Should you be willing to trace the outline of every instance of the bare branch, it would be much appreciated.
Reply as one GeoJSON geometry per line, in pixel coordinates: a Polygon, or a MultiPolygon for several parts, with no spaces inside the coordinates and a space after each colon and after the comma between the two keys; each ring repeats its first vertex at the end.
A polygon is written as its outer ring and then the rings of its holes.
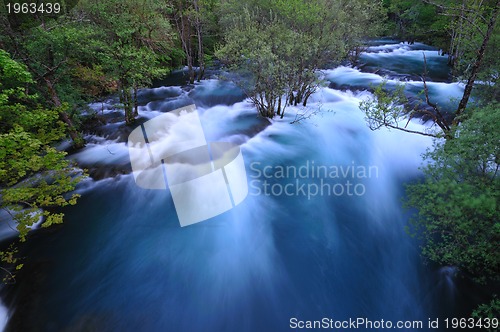
{"type": "Polygon", "coordinates": [[[323,111],[321,110],[321,106],[318,107],[313,109],[308,108],[310,107],[305,107],[304,106],[305,110],[302,114],[298,110],[293,121],[289,123],[292,124],[300,123],[306,120],[310,119],[318,114],[320,114],[324,112],[333,112],[333,110],[329,110],[323,111]]]}
{"type": "Polygon", "coordinates": [[[441,13],[438,15],[453,17],[459,17],[465,20],[475,28],[476,28],[477,32],[484,38],[485,37],[485,33],[484,32],[475,22],[471,20],[466,16],[459,15],[453,14],[441,13]]]}
{"type": "MultiPolygon", "coordinates": [[[[478,11],[476,10],[460,7],[453,7],[441,5],[429,0],[422,0],[424,3],[432,5],[437,7],[444,11],[456,11],[472,13],[478,16],[484,23],[488,23],[488,21],[484,16],[480,15],[478,11]]],[[[444,16],[452,16],[465,18],[462,13],[458,14],[449,14],[444,16]]],[[[443,15],[443,12],[439,14],[443,15]]]]}
{"type": "MultiPolygon", "coordinates": [[[[16,282],[15,276],[9,271],[5,268],[0,266],[0,269],[7,273],[9,275],[9,279],[6,279],[11,281],[7,284],[15,284],[16,282]]],[[[4,281],[6,281],[5,278],[4,281]]]]}
{"type": "Polygon", "coordinates": [[[430,133],[419,131],[407,129],[406,127],[402,127],[393,125],[389,123],[384,123],[383,126],[393,129],[399,130],[404,132],[422,135],[424,136],[435,137],[435,138],[439,137],[439,135],[434,133],[430,133]]]}

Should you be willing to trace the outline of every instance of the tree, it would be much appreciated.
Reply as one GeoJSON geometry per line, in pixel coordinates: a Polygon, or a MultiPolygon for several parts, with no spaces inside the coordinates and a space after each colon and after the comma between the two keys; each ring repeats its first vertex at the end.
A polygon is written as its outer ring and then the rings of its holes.
{"type": "Polygon", "coordinates": [[[366,115],[365,119],[368,125],[371,130],[377,130],[383,127],[421,135],[435,137],[451,135],[451,129],[437,106],[430,101],[428,95],[427,87],[425,84],[425,94],[427,103],[433,107],[433,111],[423,108],[419,102],[412,110],[408,111],[406,105],[408,101],[404,92],[405,86],[399,83],[393,88],[387,88],[387,81],[383,81],[380,85],[374,87],[373,94],[377,100],[365,100],[360,103],[360,108],[366,115]],[[428,115],[443,132],[436,133],[432,127],[424,131],[419,131],[408,129],[407,126],[412,118],[417,115],[428,115]]]}
{"type": "MultiPolygon", "coordinates": [[[[481,35],[480,43],[468,65],[471,69],[464,71],[467,75],[466,83],[463,95],[454,114],[453,114],[451,123],[444,118],[443,113],[429,98],[426,82],[426,61],[424,53],[424,73],[422,77],[426,104],[433,109],[432,111],[420,106],[412,109],[410,113],[410,118],[420,114],[430,115],[435,122],[441,129],[441,133],[434,133],[413,131],[415,133],[430,136],[438,137],[442,136],[448,139],[453,139],[454,128],[458,126],[464,119],[465,112],[476,80],[480,72],[490,44],[490,40],[494,31],[500,8],[500,0],[495,0],[492,8],[487,5],[476,9],[467,9],[461,8],[462,12],[473,12],[486,22],[482,29],[477,25],[473,26],[477,34],[481,35]],[[477,12],[482,9],[481,13],[477,12]]],[[[397,103],[399,96],[395,96],[393,104],[385,101],[390,94],[381,89],[376,90],[373,100],[364,101],[360,103],[360,107],[365,113],[371,127],[379,128],[383,126],[386,127],[404,131],[408,131],[406,128],[399,125],[398,120],[405,117],[407,113],[404,107],[397,103]]]]}
{"type": "Polygon", "coordinates": [[[75,94],[76,89],[67,89],[71,78],[72,64],[76,63],[75,59],[87,48],[81,46],[86,40],[89,31],[80,27],[81,18],[65,16],[65,12],[59,15],[43,13],[35,15],[23,15],[7,14],[4,5],[0,9],[0,25],[4,33],[0,38],[0,43],[13,54],[13,57],[24,63],[37,83],[34,87],[46,98],[43,99],[45,106],[52,107],[60,111],[59,116],[66,125],[67,130],[73,142],[75,148],[81,148],[85,143],[74,124],[70,112],[75,110],[62,107],[63,103],[75,101],[75,97],[80,97],[75,94]]]}
{"type": "Polygon", "coordinates": [[[206,63],[205,58],[205,41],[207,32],[214,29],[213,25],[214,21],[213,13],[215,9],[216,5],[214,0],[172,0],[172,6],[173,10],[171,16],[177,31],[186,60],[188,69],[189,83],[194,83],[195,77],[198,82],[204,77],[206,63]],[[194,68],[196,61],[200,69],[196,72],[194,68]]]}
{"type": "Polygon", "coordinates": [[[425,181],[407,185],[407,205],[418,209],[418,213],[412,220],[413,232],[423,238],[423,254],[431,260],[443,265],[457,266],[461,271],[472,276],[476,280],[482,282],[497,280],[500,267],[500,254],[497,249],[500,237],[500,178],[498,173],[500,165],[500,130],[498,126],[500,119],[500,109],[497,103],[474,111],[471,116],[457,128],[456,138],[447,142],[437,141],[433,150],[426,153],[425,157],[428,163],[423,169],[425,176],[425,181]]]}
{"type": "Polygon", "coordinates": [[[150,84],[152,80],[168,73],[169,69],[163,62],[170,60],[168,56],[173,36],[167,16],[171,10],[164,1],[154,0],[144,0],[139,7],[135,1],[110,0],[102,2],[87,0],[79,2],[78,9],[88,18],[95,34],[91,47],[95,52],[96,61],[101,65],[105,73],[118,83],[119,97],[125,111],[125,119],[128,124],[133,123],[138,113],[137,92],[139,88],[150,84]]]}
{"type": "Polygon", "coordinates": [[[426,108],[421,101],[411,108],[407,106],[408,100],[404,92],[405,86],[401,84],[397,83],[393,89],[386,87],[387,81],[383,81],[380,85],[374,87],[373,95],[375,99],[369,99],[361,101],[359,105],[360,109],[366,114],[365,118],[370,129],[375,130],[385,127],[419,135],[435,137],[435,138],[442,137],[449,139],[453,138],[453,127],[438,106],[430,100],[426,79],[426,59],[424,53],[424,65],[425,71],[422,77],[424,88],[422,93],[425,97],[426,108]],[[434,125],[438,127],[441,131],[436,131],[431,127],[422,131],[406,129],[412,117],[425,116],[434,121],[434,125]]]}
{"type": "MultiPolygon", "coordinates": [[[[59,115],[64,109],[48,109],[38,104],[38,97],[27,92],[27,87],[32,86],[34,82],[26,67],[12,59],[7,52],[0,50],[0,207],[11,215],[21,241],[25,241],[31,226],[43,218],[43,228],[63,222],[63,213],[54,212],[54,208],[75,204],[79,194],[69,194],[75,187],[81,177],[65,158],[66,153],[56,149],[53,145],[65,137],[65,125],[60,119],[59,115]]],[[[15,249],[0,252],[0,256],[6,263],[15,264],[17,269],[21,267],[14,256],[15,249]]],[[[13,275],[9,272],[8,279],[13,275]]],[[[61,104],[61,108],[67,107],[61,104]]]]}
{"type": "MultiPolygon", "coordinates": [[[[381,11],[379,4],[362,0],[346,3],[330,0],[307,2],[298,0],[288,1],[274,1],[254,0],[249,2],[227,1],[221,5],[220,23],[224,31],[224,45],[217,50],[216,54],[228,68],[241,76],[232,78],[247,94],[262,116],[273,118],[276,114],[283,117],[285,106],[290,105],[307,104],[308,97],[318,88],[320,82],[316,72],[328,63],[337,62],[346,57],[369,33],[362,27],[368,23],[374,23],[376,17],[381,11]]],[[[378,29],[374,28],[371,32],[375,33],[378,29]]]]}
{"type": "Polygon", "coordinates": [[[480,103],[484,101],[491,101],[500,102],[500,84],[499,80],[500,76],[498,68],[500,68],[500,59],[497,51],[500,47],[500,25],[496,24],[492,35],[489,41],[489,45],[486,50],[480,69],[477,76],[476,87],[472,92],[473,97],[480,103]]]}
{"type": "Polygon", "coordinates": [[[436,6],[419,1],[409,0],[384,0],[384,5],[388,15],[386,20],[387,24],[386,28],[385,35],[392,35],[409,42],[412,43],[418,40],[446,49],[449,49],[449,34],[448,27],[450,23],[450,18],[445,16],[438,15],[438,9],[436,6]]]}
{"type": "Polygon", "coordinates": [[[240,76],[234,79],[252,101],[261,116],[272,118],[276,113],[283,114],[285,105],[281,106],[281,99],[287,89],[287,78],[285,74],[287,69],[287,63],[276,52],[291,52],[287,44],[293,37],[293,32],[286,29],[277,19],[273,23],[267,22],[263,25],[258,22],[250,11],[246,10],[240,18],[240,26],[227,32],[225,37],[227,42],[223,49],[219,50],[217,55],[225,61],[226,65],[240,76]]]}
{"type": "MultiPolygon", "coordinates": [[[[463,95],[456,112],[453,120],[453,124],[456,125],[461,121],[461,115],[465,110],[473,89],[474,84],[481,68],[482,63],[485,56],[489,41],[494,31],[500,8],[500,0],[497,0],[492,4],[491,11],[489,19],[482,17],[486,26],[483,30],[476,26],[482,37],[482,41],[478,50],[477,51],[477,55],[472,63],[472,64],[463,95]]],[[[466,21],[472,24],[472,22],[466,21]]]]}

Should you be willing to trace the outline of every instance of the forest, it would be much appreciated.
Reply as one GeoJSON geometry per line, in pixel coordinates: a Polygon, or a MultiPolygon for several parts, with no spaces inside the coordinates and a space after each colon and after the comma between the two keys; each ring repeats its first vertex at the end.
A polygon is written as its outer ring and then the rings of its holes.
{"type": "MultiPolygon", "coordinates": [[[[325,89],[363,91],[370,95],[356,103],[366,127],[375,132],[401,132],[408,137],[425,136],[432,145],[420,157],[420,175],[404,181],[399,204],[411,214],[402,235],[418,247],[418,254],[426,265],[437,268],[452,267],[454,278],[490,293],[465,310],[468,318],[497,319],[499,311],[500,231],[500,91],[497,83],[500,76],[500,47],[499,0],[108,0],[14,1],[4,0],[0,6],[0,203],[3,213],[1,222],[16,230],[17,236],[3,241],[0,254],[4,288],[17,287],[31,270],[23,248],[41,243],[32,225],[41,222],[41,228],[55,229],[40,235],[49,239],[70,221],[66,212],[88,203],[80,189],[93,174],[73,156],[96,144],[90,137],[101,127],[119,123],[122,132],[129,132],[144,122],[144,92],[162,85],[164,80],[181,72],[180,86],[188,92],[216,79],[237,89],[264,127],[279,123],[300,127],[309,121],[322,122],[324,114],[318,95],[325,89]],[[389,38],[408,48],[425,44],[443,60],[446,76],[439,81],[433,78],[434,59],[425,51],[418,52],[422,66],[409,80],[382,75],[380,69],[365,70],[372,41],[389,38]],[[328,75],[337,68],[360,71],[368,75],[381,75],[383,79],[361,89],[328,82],[328,75]],[[448,97],[433,90],[440,83],[459,88],[450,108],[437,99],[448,97]],[[90,105],[107,103],[111,99],[121,118],[111,119],[90,105]],[[412,81],[418,81],[419,91],[411,95],[412,81]],[[408,125],[412,121],[426,124],[421,126],[408,125]]],[[[327,141],[308,142],[307,153],[330,145],[355,143],[327,141]]],[[[222,112],[213,121],[221,126],[229,115],[222,112]]],[[[284,149],[296,149],[291,143],[278,139],[284,149]]],[[[254,207],[258,211],[277,208],[266,204],[254,207]]],[[[298,157],[286,157],[279,165],[298,157]]],[[[258,149],[266,150],[266,141],[258,149]]],[[[332,121],[343,121],[335,115],[332,121]]]]}

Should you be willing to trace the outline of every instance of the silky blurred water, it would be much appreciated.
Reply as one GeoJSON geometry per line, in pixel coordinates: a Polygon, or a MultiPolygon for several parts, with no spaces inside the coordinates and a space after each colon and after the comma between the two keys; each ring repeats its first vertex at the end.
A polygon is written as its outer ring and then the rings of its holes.
{"type": "MultiPolygon", "coordinates": [[[[33,238],[26,250],[26,266],[33,264],[43,276],[31,298],[28,294],[29,286],[18,285],[15,307],[27,301],[37,301],[26,325],[38,331],[282,331],[289,330],[289,319],[318,320],[327,317],[339,320],[362,317],[374,320],[423,320],[442,315],[441,307],[453,303],[453,276],[424,265],[419,255],[418,242],[405,232],[409,213],[401,209],[401,198],[404,194],[403,183],[419,177],[420,156],[432,143],[430,138],[386,130],[370,131],[358,106],[360,101],[371,96],[368,92],[339,91],[325,86],[311,97],[309,107],[323,112],[302,123],[290,125],[301,108],[287,108],[285,119],[276,119],[267,127],[237,87],[227,82],[212,79],[197,84],[190,92],[178,86],[141,90],[140,115],[146,119],[187,104],[196,103],[207,141],[230,141],[241,145],[251,192],[242,203],[226,213],[195,225],[180,228],[170,192],[140,189],[131,174],[95,181],[87,180],[78,187],[82,197],[77,206],[65,209],[66,222],[50,234],[33,238]],[[296,179],[264,178],[260,171],[266,166],[271,170],[281,166],[311,165],[375,167],[377,176],[358,178],[327,179],[331,185],[349,180],[363,185],[364,195],[264,195],[263,181],[280,185],[291,183],[296,179]]],[[[405,45],[379,43],[361,57],[373,65],[382,63],[391,71],[413,74],[407,67],[420,63],[418,45],[427,52],[436,52],[419,43],[408,50],[405,45]]],[[[81,162],[107,167],[128,162],[127,146],[121,140],[92,136],[90,145],[71,157],[81,162]]],[[[332,82],[363,89],[384,79],[379,75],[345,67],[325,71],[325,77],[332,82]]],[[[461,85],[431,82],[431,94],[443,103],[461,93],[461,85]]],[[[426,125],[415,119],[408,126],[422,130],[426,125]]],[[[318,179],[299,179],[304,185],[317,184],[318,179]]],[[[421,83],[411,81],[408,88],[419,88],[421,83]]],[[[428,54],[428,61],[435,65],[434,54],[428,54]]],[[[23,283],[33,282],[28,275],[23,283]]],[[[111,104],[106,112],[113,112],[111,104]]]]}

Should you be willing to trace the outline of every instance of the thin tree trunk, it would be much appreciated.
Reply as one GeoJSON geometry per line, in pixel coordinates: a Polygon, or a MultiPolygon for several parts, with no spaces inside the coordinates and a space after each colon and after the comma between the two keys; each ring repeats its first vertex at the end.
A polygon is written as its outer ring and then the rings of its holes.
{"type": "Polygon", "coordinates": [[[204,56],[203,45],[201,27],[199,27],[199,30],[197,27],[198,45],[198,56],[199,68],[198,75],[197,79],[199,83],[204,76],[205,69],[204,56]]]}
{"type": "Polygon", "coordinates": [[[463,20],[463,15],[465,15],[465,0],[463,0],[461,8],[461,12],[459,18],[459,23],[458,27],[459,28],[454,31],[455,37],[456,42],[454,46],[454,52],[452,56],[452,66],[454,74],[456,73],[456,65],[458,61],[458,60],[461,56],[461,54],[460,50],[462,38],[463,24],[464,18],[463,20]]]}
{"type": "Polygon", "coordinates": [[[314,92],[312,91],[308,91],[306,94],[306,95],[303,102],[303,106],[306,107],[308,99],[311,95],[314,92]]]}
{"type": "Polygon", "coordinates": [[[138,116],[138,102],[137,97],[138,89],[136,85],[134,85],[134,93],[133,97],[134,105],[134,116],[138,116]]]}
{"type": "Polygon", "coordinates": [[[278,98],[278,103],[277,114],[282,118],[283,116],[281,112],[281,98],[278,98]]]}
{"type": "Polygon", "coordinates": [[[125,87],[122,90],[123,99],[123,103],[125,114],[125,119],[127,124],[132,124],[135,120],[134,111],[134,107],[133,103],[132,96],[131,88],[125,87]]]}
{"type": "Polygon", "coordinates": [[[55,107],[58,108],[59,114],[60,119],[67,125],[68,132],[73,142],[74,148],[78,149],[84,147],[85,143],[84,139],[78,132],[75,128],[71,120],[66,112],[61,109],[62,104],[56,90],[55,89],[52,82],[49,78],[45,77],[43,78],[50,96],[55,107]]]}
{"type": "Polygon", "coordinates": [[[193,69],[193,61],[191,41],[191,34],[190,29],[189,22],[184,13],[184,9],[180,1],[180,7],[178,12],[174,19],[176,24],[177,30],[178,30],[184,52],[185,52],[188,69],[189,83],[193,85],[195,76],[193,69]]]}
{"type": "Polygon", "coordinates": [[[193,53],[191,39],[191,30],[190,26],[189,21],[186,17],[182,16],[181,20],[183,27],[183,33],[184,33],[183,37],[186,55],[187,64],[188,68],[189,83],[193,85],[195,78],[195,73],[193,67],[193,53]]]}
{"type": "Polygon", "coordinates": [[[195,79],[195,73],[193,69],[193,58],[191,55],[187,55],[188,74],[189,79],[189,83],[192,84],[194,83],[195,79]]]}
{"type": "Polygon", "coordinates": [[[193,0],[193,2],[194,8],[196,12],[195,25],[197,35],[198,49],[198,57],[199,69],[197,79],[198,83],[203,78],[205,69],[204,56],[203,44],[202,31],[202,23],[200,19],[200,15],[201,15],[199,7],[198,2],[197,0],[193,0]]]}

